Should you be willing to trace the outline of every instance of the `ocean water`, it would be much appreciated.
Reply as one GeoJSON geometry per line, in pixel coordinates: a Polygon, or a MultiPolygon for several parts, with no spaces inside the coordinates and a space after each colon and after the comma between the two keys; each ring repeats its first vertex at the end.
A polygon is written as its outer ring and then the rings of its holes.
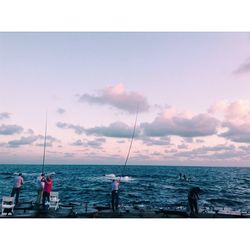
{"type": "MultiPolygon", "coordinates": [[[[199,202],[200,207],[208,210],[214,208],[223,208],[232,211],[245,211],[250,210],[250,168],[204,167],[182,167],[160,166],[127,166],[121,179],[120,192],[120,204],[124,206],[140,206],[148,208],[186,207],[187,203],[187,194],[190,187],[199,186],[202,190],[199,202]],[[188,181],[180,180],[179,173],[185,174],[188,178],[188,181]]],[[[95,204],[100,205],[106,205],[110,203],[111,182],[113,177],[118,177],[122,171],[122,166],[88,165],[46,165],[45,170],[46,174],[51,174],[53,181],[53,191],[59,192],[61,202],[67,204],[71,202],[88,202],[90,206],[95,204]]],[[[0,165],[0,197],[6,195],[10,195],[15,176],[22,171],[25,183],[20,194],[20,201],[35,201],[36,197],[36,178],[40,175],[41,166],[37,165],[0,165]]]]}

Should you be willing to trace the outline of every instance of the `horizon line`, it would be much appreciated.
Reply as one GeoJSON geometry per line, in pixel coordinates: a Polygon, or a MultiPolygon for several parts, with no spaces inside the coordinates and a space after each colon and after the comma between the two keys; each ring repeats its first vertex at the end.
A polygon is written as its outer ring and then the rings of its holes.
{"type": "MultiPolygon", "coordinates": [[[[227,166],[203,165],[164,165],[140,164],[128,164],[125,166],[138,166],[147,167],[151,166],[158,167],[192,167],[197,168],[201,167],[214,168],[249,168],[250,166],[227,166]]],[[[64,166],[68,165],[69,166],[117,166],[121,167],[125,165],[123,164],[85,164],[87,163],[81,164],[73,164],[75,163],[69,164],[51,163],[52,164],[47,164],[44,166],[60,166],[60,165],[64,166]]],[[[26,165],[30,166],[31,165],[42,166],[42,164],[34,163],[35,164],[31,163],[0,163],[0,166],[7,165],[26,165]]]]}

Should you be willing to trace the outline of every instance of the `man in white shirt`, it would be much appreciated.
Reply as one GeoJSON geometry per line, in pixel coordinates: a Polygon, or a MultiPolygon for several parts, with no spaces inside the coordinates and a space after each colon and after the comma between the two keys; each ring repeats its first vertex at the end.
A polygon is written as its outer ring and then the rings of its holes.
{"type": "Polygon", "coordinates": [[[24,183],[22,175],[22,173],[19,173],[19,174],[15,179],[13,188],[11,193],[11,197],[14,197],[15,195],[15,204],[18,204],[19,200],[19,196],[21,188],[24,183]]]}
{"type": "Polygon", "coordinates": [[[119,190],[120,180],[117,180],[113,179],[112,182],[112,194],[111,192],[112,200],[112,208],[113,212],[118,209],[119,195],[119,190]]]}
{"type": "Polygon", "coordinates": [[[36,202],[38,205],[42,203],[43,192],[45,183],[45,176],[43,172],[41,175],[37,177],[37,198],[36,202]]]}

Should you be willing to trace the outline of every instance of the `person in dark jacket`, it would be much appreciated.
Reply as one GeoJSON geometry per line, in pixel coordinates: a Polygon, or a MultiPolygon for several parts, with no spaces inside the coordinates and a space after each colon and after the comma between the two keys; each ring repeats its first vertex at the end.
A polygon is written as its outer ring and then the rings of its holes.
{"type": "Polygon", "coordinates": [[[198,203],[199,195],[201,191],[202,190],[198,187],[194,187],[190,189],[188,193],[188,203],[190,210],[190,215],[191,217],[195,217],[198,216],[198,203]]]}

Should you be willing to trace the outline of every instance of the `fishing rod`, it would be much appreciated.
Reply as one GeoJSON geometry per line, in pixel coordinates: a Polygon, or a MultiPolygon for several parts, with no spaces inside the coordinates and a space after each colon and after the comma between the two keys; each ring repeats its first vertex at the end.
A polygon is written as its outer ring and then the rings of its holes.
{"type": "Polygon", "coordinates": [[[122,170],[121,175],[119,179],[119,183],[121,180],[121,178],[123,174],[127,164],[130,154],[130,153],[132,146],[135,134],[135,132],[137,121],[139,110],[139,105],[137,105],[137,109],[136,116],[134,124],[133,131],[131,139],[129,148],[126,158],[125,163],[122,170]]]}
{"type": "Polygon", "coordinates": [[[44,169],[45,159],[46,146],[47,132],[47,113],[46,111],[46,116],[45,129],[44,144],[43,160],[42,171],[42,173],[44,173],[44,169]]]}

